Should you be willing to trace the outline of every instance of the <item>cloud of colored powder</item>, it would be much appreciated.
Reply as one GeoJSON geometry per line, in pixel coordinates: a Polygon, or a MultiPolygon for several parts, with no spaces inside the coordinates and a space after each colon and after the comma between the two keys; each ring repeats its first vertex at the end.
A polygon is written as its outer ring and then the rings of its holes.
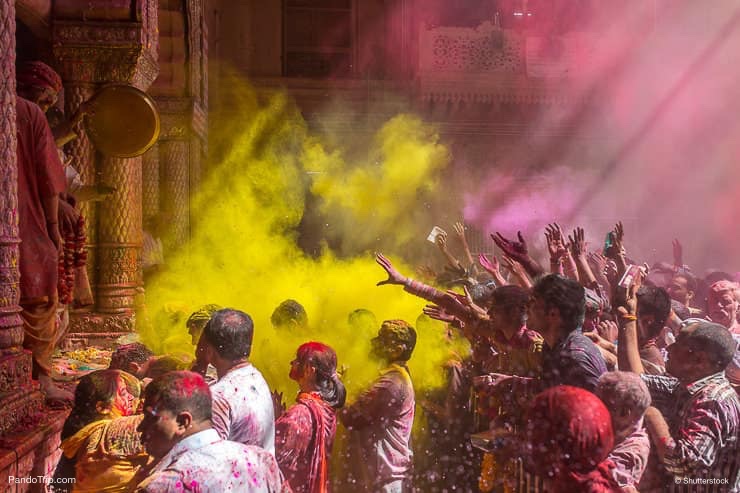
{"type": "Polygon", "coordinates": [[[717,0],[709,10],[702,2],[636,2],[602,3],[579,29],[593,32],[590,58],[580,60],[566,79],[550,81],[556,104],[544,106],[519,137],[488,151],[495,163],[479,167],[479,175],[466,192],[465,219],[487,232],[498,230],[511,234],[523,229],[531,241],[542,241],[543,224],[557,220],[567,228],[583,225],[592,245],[598,245],[617,220],[625,222],[628,247],[633,258],[651,262],[672,260],[671,239],[678,238],[684,243],[684,259],[700,275],[706,267],[736,270],[740,255],[730,239],[740,208],[737,163],[739,127],[736,116],[740,107],[735,91],[740,83],[740,7],[732,0],[717,0]]]}
{"type": "MultiPolygon", "coordinates": [[[[313,339],[335,347],[351,394],[377,375],[377,365],[368,358],[369,338],[376,334],[349,327],[348,314],[359,307],[372,311],[378,320],[402,318],[413,324],[425,303],[396,287],[374,285],[385,276],[367,249],[381,245],[404,272],[412,272],[398,257],[404,244],[414,241],[423,242],[427,232],[418,232],[409,213],[419,194],[436,191],[438,173],[447,164],[448,154],[433,130],[413,115],[400,115],[380,126],[366,154],[370,158],[358,163],[347,163],[340,148],[329,148],[320,137],[312,134],[293,103],[282,93],[259,97],[245,82],[233,79],[233,105],[239,120],[216,121],[210,142],[219,157],[193,200],[191,241],[166,260],[166,270],[146,287],[147,321],[140,330],[143,341],[159,352],[193,352],[184,322],[190,312],[209,302],[249,312],[255,322],[255,337],[251,359],[265,375],[272,387],[284,392],[288,401],[297,387],[288,379],[289,365],[299,344],[313,339]],[[297,245],[297,229],[303,216],[307,194],[314,194],[334,227],[358,253],[339,257],[326,246],[319,257],[308,256],[297,245]],[[299,301],[308,312],[310,329],[303,333],[275,332],[269,318],[278,303],[289,298],[299,301]]],[[[450,351],[442,324],[434,323],[419,334],[419,345],[409,365],[418,388],[440,385],[443,380],[442,366],[450,351]]]]}

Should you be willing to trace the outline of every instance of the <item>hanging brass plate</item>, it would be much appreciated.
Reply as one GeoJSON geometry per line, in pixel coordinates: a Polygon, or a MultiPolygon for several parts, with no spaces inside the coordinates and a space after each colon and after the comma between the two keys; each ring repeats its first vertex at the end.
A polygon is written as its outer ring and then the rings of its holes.
{"type": "Polygon", "coordinates": [[[128,158],[138,156],[145,152],[157,141],[160,131],[160,117],[155,103],[152,98],[142,91],[132,86],[126,85],[107,85],[93,96],[94,105],[93,114],[85,116],[85,126],[89,137],[98,151],[107,156],[112,157],[128,158]]]}

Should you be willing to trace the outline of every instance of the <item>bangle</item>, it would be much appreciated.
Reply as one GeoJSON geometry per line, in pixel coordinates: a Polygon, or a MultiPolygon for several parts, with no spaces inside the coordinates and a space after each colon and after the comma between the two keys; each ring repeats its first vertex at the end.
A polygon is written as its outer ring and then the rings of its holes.
{"type": "Polygon", "coordinates": [[[56,221],[47,221],[49,220],[46,221],[47,225],[51,225],[58,224],[58,222],[56,221]]]}
{"type": "Polygon", "coordinates": [[[405,286],[407,287],[411,287],[412,282],[413,284],[413,279],[409,277],[408,277],[404,283],[405,286]]]}
{"type": "Polygon", "coordinates": [[[623,320],[628,321],[636,321],[637,319],[638,318],[634,315],[628,314],[624,315],[623,314],[620,318],[623,320]]]}

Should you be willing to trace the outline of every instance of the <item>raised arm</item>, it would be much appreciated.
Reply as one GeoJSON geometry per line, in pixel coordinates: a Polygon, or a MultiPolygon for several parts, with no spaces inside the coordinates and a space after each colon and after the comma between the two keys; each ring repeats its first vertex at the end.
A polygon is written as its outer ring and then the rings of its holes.
{"type": "Polygon", "coordinates": [[[575,262],[568,247],[565,242],[561,227],[557,223],[547,224],[545,231],[545,236],[550,256],[551,273],[563,274],[577,281],[579,280],[578,270],[575,262]]]}
{"type": "Polygon", "coordinates": [[[498,260],[496,256],[492,255],[490,260],[486,255],[482,253],[479,256],[479,263],[488,273],[492,275],[498,287],[499,286],[503,286],[508,284],[508,283],[501,273],[500,270],[500,265],[498,260]]]}
{"type": "Polygon", "coordinates": [[[585,240],[585,233],[583,228],[577,227],[569,238],[571,252],[576,264],[581,284],[586,287],[594,289],[598,286],[596,279],[591,269],[586,256],[587,250],[587,243],[585,240]]]}
{"type": "Polygon", "coordinates": [[[504,256],[503,259],[505,265],[510,271],[518,280],[521,287],[528,289],[532,287],[533,285],[532,281],[527,272],[521,263],[512,258],[508,256],[504,256]]]}
{"type": "Polygon", "coordinates": [[[438,234],[435,239],[435,242],[438,247],[440,251],[445,257],[448,263],[452,268],[457,269],[464,270],[464,268],[459,260],[450,253],[447,247],[447,234],[443,232],[438,234]]]}
{"type": "Polygon", "coordinates": [[[466,238],[465,231],[465,225],[461,222],[457,222],[452,226],[457,236],[459,241],[461,242],[467,263],[468,266],[473,266],[475,262],[474,261],[466,238]]]}
{"type": "Polygon", "coordinates": [[[617,279],[619,279],[623,276],[627,269],[624,244],[624,228],[621,221],[616,224],[614,229],[610,234],[612,241],[612,247],[606,252],[608,257],[615,261],[617,268],[617,279]]]}
{"type": "Polygon", "coordinates": [[[389,259],[385,257],[381,252],[376,255],[376,262],[386,271],[388,278],[377,283],[377,286],[388,285],[402,285],[407,292],[443,307],[447,312],[463,321],[471,321],[477,319],[477,313],[471,308],[461,303],[449,294],[441,291],[433,287],[407,277],[403,275],[395,269],[389,259]]]}
{"type": "Polygon", "coordinates": [[[493,233],[491,236],[496,245],[508,256],[520,263],[531,277],[535,278],[545,272],[543,268],[529,255],[527,244],[521,232],[516,233],[519,241],[506,239],[502,234],[498,232],[494,235],[493,233]]]}
{"type": "Polygon", "coordinates": [[[617,286],[615,291],[616,295],[613,304],[616,308],[615,313],[619,320],[619,329],[617,351],[619,368],[623,371],[630,371],[639,374],[644,373],[644,368],[640,357],[639,350],[637,330],[637,299],[636,294],[641,282],[641,276],[638,275],[630,288],[621,288],[617,286]]]}

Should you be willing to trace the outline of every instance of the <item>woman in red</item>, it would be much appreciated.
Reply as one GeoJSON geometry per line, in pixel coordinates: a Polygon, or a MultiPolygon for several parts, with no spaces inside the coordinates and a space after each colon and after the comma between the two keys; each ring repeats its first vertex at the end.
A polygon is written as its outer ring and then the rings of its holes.
{"type": "Polygon", "coordinates": [[[290,378],[298,382],[300,390],[295,404],[276,420],[276,458],[283,473],[295,493],[327,493],[329,480],[328,474],[330,457],[336,428],[336,410],[344,405],[346,391],[336,372],[337,360],[335,351],[327,345],[317,342],[308,342],[298,348],[296,357],[291,363],[290,378]]]}

